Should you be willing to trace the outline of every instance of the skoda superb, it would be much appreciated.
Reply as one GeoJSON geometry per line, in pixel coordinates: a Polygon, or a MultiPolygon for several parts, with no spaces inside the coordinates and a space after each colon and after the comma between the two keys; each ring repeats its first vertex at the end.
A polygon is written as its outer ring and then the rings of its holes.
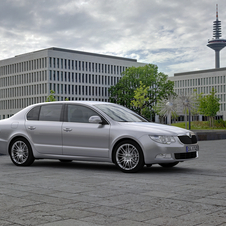
{"type": "Polygon", "coordinates": [[[11,117],[0,121],[0,153],[5,154],[9,154],[12,161],[16,166],[26,166],[30,165],[37,159],[56,159],[66,163],[74,160],[108,162],[113,162],[122,172],[137,172],[145,165],[150,166],[153,164],[158,164],[163,167],[172,167],[176,165],[180,162],[198,158],[198,147],[196,135],[191,131],[172,126],[158,124],[149,122],[141,116],[126,108],[116,104],[101,102],[77,101],[64,101],[62,102],[56,102],[42,103],[29,106],[11,117]]]}

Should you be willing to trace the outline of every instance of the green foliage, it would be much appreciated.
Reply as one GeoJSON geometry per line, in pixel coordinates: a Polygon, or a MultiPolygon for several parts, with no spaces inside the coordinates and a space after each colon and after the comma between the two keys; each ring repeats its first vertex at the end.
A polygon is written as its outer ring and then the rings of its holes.
{"type": "Polygon", "coordinates": [[[222,120],[224,119],[218,119],[220,120],[216,120],[215,123],[215,127],[218,128],[226,128],[226,121],[222,120]]]}
{"type": "Polygon", "coordinates": [[[141,114],[141,115],[147,119],[148,120],[152,121],[152,117],[155,115],[153,110],[151,110],[146,106],[142,109],[141,114]]]}
{"type": "MultiPolygon", "coordinates": [[[[137,88],[134,92],[134,100],[131,101],[131,105],[139,109],[140,109],[140,114],[143,115],[143,112],[142,111],[146,103],[148,102],[149,98],[147,97],[148,93],[148,91],[149,87],[144,86],[141,80],[140,82],[140,86],[138,87],[137,88]]],[[[145,111],[148,109],[146,108],[145,108],[146,110],[145,111]]]]}
{"type": "Polygon", "coordinates": [[[199,113],[210,118],[210,126],[214,126],[214,118],[219,110],[220,110],[220,105],[219,101],[220,99],[215,96],[216,93],[213,88],[209,95],[203,96],[201,95],[199,98],[199,113]]]}
{"type": "Polygon", "coordinates": [[[52,90],[50,90],[50,95],[47,97],[46,102],[49,102],[56,101],[55,96],[55,92],[52,90]]]}
{"type": "MultiPolygon", "coordinates": [[[[216,120],[214,123],[214,127],[210,127],[209,122],[210,121],[192,121],[191,124],[191,129],[194,130],[204,130],[221,129],[226,129],[226,121],[223,121],[221,118],[220,120],[216,120]]],[[[180,127],[181,128],[185,128],[185,122],[180,122],[172,124],[174,126],[180,127]]]]}
{"type": "Polygon", "coordinates": [[[175,94],[173,91],[174,82],[168,80],[168,76],[163,73],[159,73],[156,65],[149,64],[142,67],[131,67],[127,69],[122,73],[122,77],[120,81],[114,86],[110,87],[109,92],[109,101],[115,103],[122,105],[135,111],[140,113],[140,109],[136,107],[131,105],[131,100],[133,100],[135,95],[135,90],[140,86],[140,82],[142,82],[143,86],[148,87],[148,92],[147,97],[148,95],[149,100],[145,102],[145,106],[151,111],[152,106],[156,103],[158,99],[160,100],[166,98],[171,94],[175,94]]]}

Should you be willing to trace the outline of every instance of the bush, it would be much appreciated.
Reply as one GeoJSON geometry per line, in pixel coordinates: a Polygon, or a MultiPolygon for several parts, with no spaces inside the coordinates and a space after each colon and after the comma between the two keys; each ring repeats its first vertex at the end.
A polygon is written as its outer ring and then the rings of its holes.
{"type": "Polygon", "coordinates": [[[215,127],[220,128],[226,128],[226,121],[222,120],[224,119],[218,119],[220,120],[216,120],[215,123],[215,127]]]}

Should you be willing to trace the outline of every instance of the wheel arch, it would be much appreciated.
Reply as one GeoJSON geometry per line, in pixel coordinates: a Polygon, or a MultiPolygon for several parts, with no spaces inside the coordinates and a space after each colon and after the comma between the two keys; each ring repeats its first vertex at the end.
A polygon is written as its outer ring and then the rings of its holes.
{"type": "Polygon", "coordinates": [[[115,163],[114,158],[114,154],[116,150],[117,149],[115,149],[118,144],[124,141],[129,141],[127,140],[135,142],[140,148],[143,154],[143,159],[144,157],[144,152],[141,144],[137,141],[136,140],[129,137],[124,137],[120,139],[116,141],[116,142],[113,146],[111,154],[111,159],[113,163],[115,163]]]}
{"type": "Polygon", "coordinates": [[[28,138],[22,135],[17,135],[13,137],[12,137],[9,143],[8,144],[8,154],[10,154],[10,147],[11,145],[16,139],[21,138],[25,139],[29,144],[32,150],[33,150],[32,147],[31,143],[30,143],[29,139],[26,139],[28,138]]]}

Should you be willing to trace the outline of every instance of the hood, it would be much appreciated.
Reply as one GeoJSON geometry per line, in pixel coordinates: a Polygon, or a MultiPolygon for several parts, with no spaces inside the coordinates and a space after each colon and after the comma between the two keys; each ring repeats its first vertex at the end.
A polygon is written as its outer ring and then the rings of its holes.
{"type": "Polygon", "coordinates": [[[187,135],[188,132],[194,134],[193,132],[185,129],[173,126],[166,125],[162,124],[146,122],[124,122],[120,123],[122,126],[139,131],[141,131],[149,133],[155,135],[171,135],[169,136],[187,135]]]}

